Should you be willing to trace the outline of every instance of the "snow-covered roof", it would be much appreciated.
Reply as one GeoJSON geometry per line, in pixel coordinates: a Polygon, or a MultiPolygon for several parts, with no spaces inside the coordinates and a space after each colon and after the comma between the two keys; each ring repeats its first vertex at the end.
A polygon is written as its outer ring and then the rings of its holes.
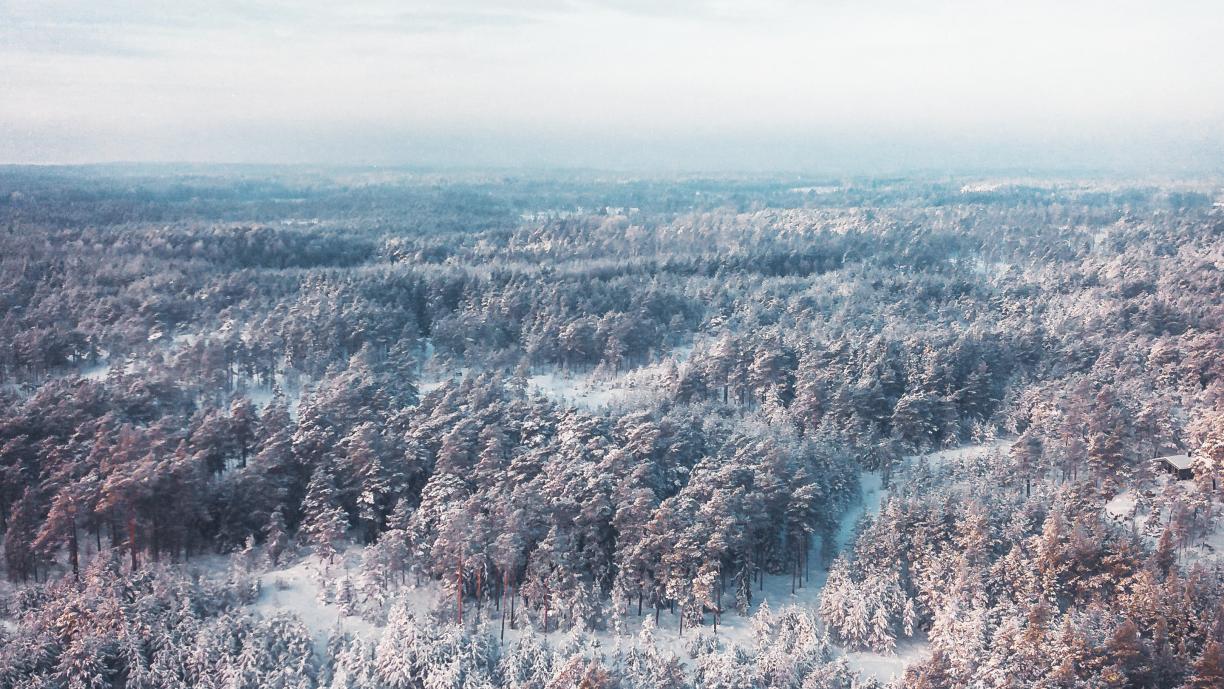
{"type": "Polygon", "coordinates": [[[1190,469],[1192,461],[1189,455],[1181,454],[1177,455],[1167,456],[1159,458],[1159,460],[1167,463],[1175,468],[1175,469],[1182,470],[1190,469]]]}

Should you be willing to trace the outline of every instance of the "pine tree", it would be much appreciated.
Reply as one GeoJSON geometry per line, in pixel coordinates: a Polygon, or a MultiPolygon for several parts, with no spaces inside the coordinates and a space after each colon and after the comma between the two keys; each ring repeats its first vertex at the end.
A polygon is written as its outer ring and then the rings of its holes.
{"type": "Polygon", "coordinates": [[[264,530],[265,542],[265,552],[270,564],[274,566],[279,565],[280,559],[289,541],[285,523],[282,511],[278,508],[272,514],[264,530]]]}
{"type": "Polygon", "coordinates": [[[249,398],[244,396],[234,398],[229,411],[230,421],[230,431],[238,450],[240,467],[245,467],[258,429],[259,421],[254,406],[249,398]]]}
{"type": "Polygon", "coordinates": [[[348,526],[347,517],[337,503],[335,486],[329,468],[325,465],[316,469],[307,488],[306,496],[303,502],[303,532],[316,554],[322,559],[326,559],[329,564],[333,562],[348,526]]]}
{"type": "Polygon", "coordinates": [[[421,648],[420,631],[405,603],[397,603],[389,612],[387,625],[380,639],[375,656],[376,674],[381,684],[389,689],[407,689],[420,685],[422,668],[427,659],[422,656],[425,649],[421,648]]]}
{"type": "Polygon", "coordinates": [[[1200,656],[1193,664],[1189,678],[1183,685],[1183,689],[1218,689],[1224,686],[1224,644],[1216,640],[1211,640],[1206,643],[1200,656]]]}
{"type": "Polygon", "coordinates": [[[57,493],[37,535],[31,545],[32,552],[41,554],[43,558],[50,560],[58,549],[63,546],[67,547],[69,562],[74,579],[79,579],[80,557],[78,538],[78,506],[80,502],[76,494],[76,485],[70,485],[57,493]]]}
{"type": "Polygon", "coordinates": [[[874,651],[882,653],[891,653],[895,650],[896,642],[893,630],[893,624],[890,616],[885,606],[878,604],[873,612],[870,623],[870,629],[868,633],[868,644],[874,651]]]}
{"type": "Polygon", "coordinates": [[[918,628],[919,618],[915,606],[913,598],[907,597],[903,610],[902,617],[902,623],[903,633],[907,638],[912,637],[918,628]]]}
{"type": "Polygon", "coordinates": [[[736,591],[736,609],[741,616],[748,616],[752,603],[752,582],[748,564],[746,563],[740,567],[735,577],[736,591]]]}
{"type": "Polygon", "coordinates": [[[20,499],[14,504],[8,517],[7,527],[3,536],[3,548],[6,567],[10,579],[24,581],[36,574],[37,557],[33,545],[37,536],[38,521],[36,496],[30,488],[26,488],[20,499]]]}
{"type": "Polygon", "coordinates": [[[479,443],[480,449],[474,471],[477,480],[484,485],[492,485],[495,481],[499,480],[504,469],[508,453],[506,437],[500,426],[495,423],[484,426],[479,435],[479,443]]]}
{"type": "Polygon", "coordinates": [[[1010,451],[1016,476],[1024,481],[1024,494],[1026,498],[1031,495],[1033,481],[1039,477],[1041,459],[1043,450],[1040,437],[1029,428],[1013,445],[1010,451]]]}
{"type": "Polygon", "coordinates": [[[1157,543],[1156,548],[1152,555],[1152,562],[1161,575],[1166,576],[1168,575],[1176,563],[1176,554],[1172,529],[1167,524],[1157,543]]]}
{"type": "Polygon", "coordinates": [[[351,478],[353,499],[364,542],[369,543],[385,528],[386,518],[392,507],[393,491],[389,477],[381,458],[383,444],[373,424],[363,423],[356,427],[343,442],[345,450],[343,470],[351,478]]]}

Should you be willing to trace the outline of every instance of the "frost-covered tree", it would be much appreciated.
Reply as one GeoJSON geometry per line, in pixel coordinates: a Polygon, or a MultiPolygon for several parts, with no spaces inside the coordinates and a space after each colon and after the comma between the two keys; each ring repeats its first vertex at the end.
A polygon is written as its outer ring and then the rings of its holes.
{"type": "Polygon", "coordinates": [[[308,486],[303,505],[303,518],[302,531],[316,555],[330,563],[334,560],[348,527],[348,520],[338,503],[334,484],[330,468],[325,465],[315,471],[308,486]]]}

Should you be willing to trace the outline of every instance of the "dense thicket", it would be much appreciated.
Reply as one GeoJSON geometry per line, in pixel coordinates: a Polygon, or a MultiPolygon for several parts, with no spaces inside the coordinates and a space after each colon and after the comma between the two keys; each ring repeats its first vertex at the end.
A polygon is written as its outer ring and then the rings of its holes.
{"type": "Polygon", "coordinates": [[[80,586],[53,586],[16,601],[14,633],[0,628],[0,687],[11,689],[41,687],[84,687],[264,689],[460,687],[526,689],[587,687],[591,689],[686,689],[694,685],[723,687],[802,686],[806,689],[871,689],[879,684],[859,681],[818,630],[817,623],[808,612],[793,608],[759,612],[753,620],[760,649],[752,654],[725,648],[711,635],[695,635],[684,651],[693,669],[687,671],[679,655],[657,648],[649,625],[636,637],[613,649],[605,646],[585,632],[554,642],[530,632],[509,643],[499,643],[494,629],[486,625],[465,628],[449,625],[449,615],[430,610],[418,617],[405,605],[392,606],[382,638],[375,642],[340,633],[331,634],[317,656],[311,646],[319,642],[291,615],[260,617],[243,610],[242,603],[258,593],[250,579],[239,572],[226,581],[206,586],[162,569],[127,574],[119,564],[102,559],[86,573],[80,586]]]}
{"type": "Polygon", "coordinates": [[[714,624],[725,609],[750,607],[754,581],[771,572],[799,579],[831,554],[838,518],[855,499],[858,471],[900,472],[906,487],[833,570],[822,616],[842,643],[887,649],[901,637],[929,637],[938,654],[917,671],[929,687],[975,682],[986,654],[996,670],[1021,661],[999,654],[1024,632],[1041,667],[1056,667],[1070,640],[1132,626],[1144,661],[1080,661],[1057,682],[1096,682],[1114,664],[1134,687],[1184,681],[1221,638],[1219,571],[1177,567],[1092,512],[1122,487],[1151,485],[1153,455],[1193,450],[1202,497],[1173,501],[1176,546],[1209,531],[1224,441],[1224,270],[1224,213],[1201,188],[1007,187],[985,193],[924,181],[622,180],[341,175],[279,171],[161,176],[146,170],[7,171],[0,174],[0,524],[7,577],[77,596],[83,571],[104,560],[134,580],[154,562],[302,539],[328,560],[349,541],[365,542],[387,580],[435,578],[462,603],[520,599],[538,629],[605,627],[606,609],[669,610],[691,625],[714,624]],[[629,408],[575,409],[538,395],[527,379],[552,370],[604,380],[649,362],[664,370],[658,393],[629,408]],[[1001,435],[1018,441],[969,488],[950,478],[923,482],[900,468],[906,455],[1001,435]],[[1190,595],[1198,601],[1176,618],[1127,608],[1190,595]],[[980,650],[952,655],[969,633],[980,650]]]}

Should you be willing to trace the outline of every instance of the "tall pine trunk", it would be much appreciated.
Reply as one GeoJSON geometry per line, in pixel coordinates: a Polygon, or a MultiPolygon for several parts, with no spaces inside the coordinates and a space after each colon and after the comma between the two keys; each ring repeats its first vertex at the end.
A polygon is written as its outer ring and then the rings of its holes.
{"type": "Polygon", "coordinates": [[[129,508],[127,520],[128,532],[128,542],[130,554],[131,568],[133,572],[137,571],[139,566],[137,548],[137,541],[136,518],[134,508],[129,508]]]}

